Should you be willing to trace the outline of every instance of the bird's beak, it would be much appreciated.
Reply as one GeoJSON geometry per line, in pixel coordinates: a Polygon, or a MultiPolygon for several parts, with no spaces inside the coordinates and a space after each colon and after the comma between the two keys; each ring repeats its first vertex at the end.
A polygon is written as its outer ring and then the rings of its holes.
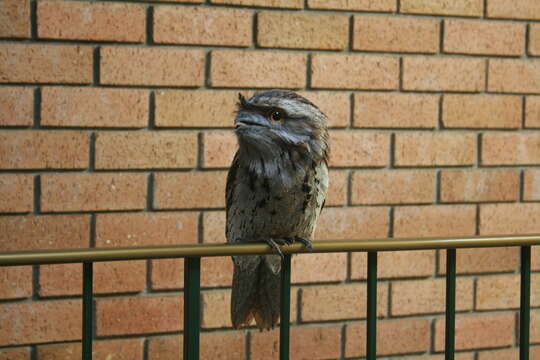
{"type": "Polygon", "coordinates": [[[262,126],[267,127],[266,120],[262,115],[254,113],[248,112],[240,112],[237,116],[234,122],[234,125],[236,129],[243,127],[250,126],[248,127],[255,126],[262,126]]]}

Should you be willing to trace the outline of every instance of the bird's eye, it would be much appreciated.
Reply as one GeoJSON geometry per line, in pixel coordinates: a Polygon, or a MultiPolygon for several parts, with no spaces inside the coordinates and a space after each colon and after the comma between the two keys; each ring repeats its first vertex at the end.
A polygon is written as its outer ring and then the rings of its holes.
{"type": "Polygon", "coordinates": [[[279,110],[272,110],[271,112],[270,110],[269,116],[271,119],[272,120],[277,122],[282,120],[283,118],[283,113],[279,110]]]}

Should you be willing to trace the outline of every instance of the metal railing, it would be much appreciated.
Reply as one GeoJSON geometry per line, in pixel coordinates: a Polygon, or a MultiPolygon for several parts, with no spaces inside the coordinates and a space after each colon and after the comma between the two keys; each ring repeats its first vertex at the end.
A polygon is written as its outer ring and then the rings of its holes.
{"type": "MultiPolygon", "coordinates": [[[[83,263],[82,358],[86,360],[92,359],[92,332],[94,320],[93,307],[93,262],[105,261],[170,258],[184,257],[184,336],[183,349],[184,359],[195,360],[199,358],[200,310],[200,257],[263,254],[272,253],[271,247],[262,243],[253,244],[233,245],[228,244],[154,247],[37,251],[4,253],[0,255],[0,266],[69,263],[83,263]]],[[[367,353],[366,360],[376,360],[377,300],[377,251],[384,251],[435,249],[447,249],[446,269],[445,352],[445,360],[453,360],[455,351],[455,308],[456,286],[456,248],[462,248],[516,246],[521,246],[521,274],[519,340],[520,360],[529,360],[530,292],[531,255],[531,245],[540,245],[540,235],[528,236],[499,236],[458,238],[378,239],[339,241],[315,241],[312,252],[368,252],[367,274],[367,353]]],[[[281,287],[280,360],[289,360],[291,254],[307,252],[301,243],[282,247],[284,254],[281,287]]]]}

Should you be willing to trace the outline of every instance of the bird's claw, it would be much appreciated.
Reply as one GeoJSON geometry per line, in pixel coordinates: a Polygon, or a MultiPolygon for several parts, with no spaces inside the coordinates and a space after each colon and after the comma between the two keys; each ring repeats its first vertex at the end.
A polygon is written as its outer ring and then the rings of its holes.
{"type": "Polygon", "coordinates": [[[295,237],[295,241],[302,243],[308,250],[312,251],[313,249],[313,245],[311,241],[303,238],[297,237],[295,237]]]}
{"type": "Polygon", "coordinates": [[[263,241],[267,243],[282,259],[284,259],[284,255],[278,244],[278,243],[282,243],[280,244],[283,245],[283,239],[264,238],[263,241]]]}
{"type": "Polygon", "coordinates": [[[313,250],[313,246],[311,241],[300,237],[294,236],[295,237],[273,238],[266,238],[260,239],[265,242],[283,259],[284,255],[280,247],[284,245],[291,245],[295,243],[295,242],[299,242],[303,244],[305,248],[311,251],[313,250]]]}

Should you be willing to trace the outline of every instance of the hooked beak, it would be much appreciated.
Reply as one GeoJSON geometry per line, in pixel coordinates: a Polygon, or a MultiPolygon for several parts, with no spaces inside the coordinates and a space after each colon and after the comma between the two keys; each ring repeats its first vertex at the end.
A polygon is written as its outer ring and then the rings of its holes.
{"type": "Polygon", "coordinates": [[[266,127],[267,126],[266,121],[264,117],[258,114],[256,114],[245,112],[240,112],[237,116],[234,122],[235,129],[238,129],[243,127],[260,126],[266,127]]]}

